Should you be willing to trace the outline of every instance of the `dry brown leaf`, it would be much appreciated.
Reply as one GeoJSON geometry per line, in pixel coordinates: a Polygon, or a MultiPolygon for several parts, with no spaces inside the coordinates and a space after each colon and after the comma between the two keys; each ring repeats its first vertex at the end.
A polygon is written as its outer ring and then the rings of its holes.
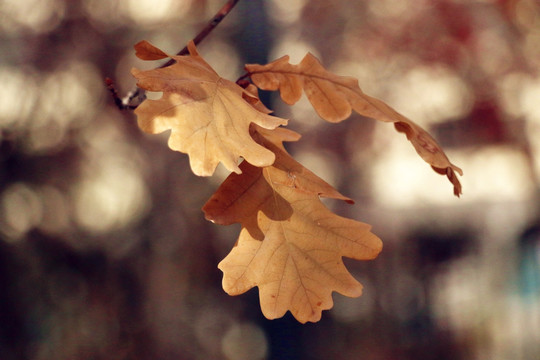
{"type": "Polygon", "coordinates": [[[218,266],[224,272],[223,289],[231,295],[238,295],[258,285],[262,312],[269,319],[280,318],[288,310],[302,323],[320,321],[322,310],[329,309],[333,306],[331,294],[334,290],[346,296],[355,297],[361,295],[362,287],[345,268],[342,260],[343,256],[361,260],[374,259],[382,249],[382,242],[370,230],[370,225],[335,215],[321,203],[319,196],[351,201],[293,159],[284,149],[281,141],[296,141],[300,135],[286,129],[281,128],[271,131],[259,130],[253,137],[276,154],[276,160],[272,166],[261,168],[255,167],[246,162],[241,163],[242,175],[231,174],[220,187],[203,208],[208,220],[225,225],[240,222],[242,227],[237,243],[231,252],[218,266]]]}
{"type": "Polygon", "coordinates": [[[143,60],[157,60],[164,59],[170,56],[164,52],[147,41],[143,40],[136,44],[134,47],[136,51],[136,56],[143,60]]]}
{"type": "Polygon", "coordinates": [[[249,134],[249,125],[253,123],[269,129],[286,124],[287,120],[271,116],[266,113],[259,111],[245,99],[254,97],[236,84],[220,77],[198,53],[192,41],[188,45],[190,56],[170,56],[145,41],[136,45],[136,54],[143,59],[160,59],[164,54],[175,60],[175,64],[162,68],[146,71],[132,68],[132,74],[138,79],[137,86],[150,91],[164,92],[159,100],[146,100],[135,110],[139,126],[143,131],[156,134],[170,129],[169,148],[189,154],[191,169],[196,175],[205,176],[212,175],[218,163],[222,162],[228,170],[240,173],[238,165],[239,156],[256,166],[268,166],[274,162],[274,154],[255,142],[249,134]]]}
{"type": "Polygon", "coordinates": [[[289,57],[285,56],[266,65],[251,64],[245,66],[252,80],[259,88],[266,90],[279,90],[283,101],[292,105],[300,99],[303,89],[314,108],[321,117],[330,122],[339,122],[349,117],[353,110],[362,115],[386,122],[394,123],[397,130],[405,133],[408,139],[413,145],[418,154],[440,174],[446,174],[454,187],[454,195],[459,196],[462,192],[460,183],[455,173],[464,174],[460,168],[452,164],[436,141],[424,130],[412,121],[397,112],[381,100],[372,97],[363,93],[358,84],[358,80],[351,77],[345,77],[336,75],[327,71],[313,55],[308,53],[298,65],[288,63],[289,57]]]}

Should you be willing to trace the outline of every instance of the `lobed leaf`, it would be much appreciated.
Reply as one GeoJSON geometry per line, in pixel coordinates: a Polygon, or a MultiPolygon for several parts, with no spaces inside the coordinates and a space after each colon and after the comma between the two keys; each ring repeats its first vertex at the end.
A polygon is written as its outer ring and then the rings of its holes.
{"type": "Polygon", "coordinates": [[[351,201],[328,184],[298,163],[285,151],[281,142],[299,139],[297,133],[281,128],[272,131],[258,130],[253,134],[257,140],[276,154],[276,160],[273,165],[263,168],[255,167],[246,162],[241,163],[242,175],[231,174],[203,207],[207,219],[223,225],[239,222],[242,227],[237,243],[231,252],[218,266],[223,272],[223,289],[231,295],[237,295],[258,286],[262,312],[269,319],[279,318],[289,310],[301,323],[320,321],[322,310],[330,309],[333,305],[331,294],[335,291],[350,297],[361,296],[362,287],[344,267],[342,256],[363,260],[374,259],[383,248],[380,239],[370,232],[370,225],[335,215],[321,203],[319,196],[351,201]]]}
{"type": "MultiPolygon", "coordinates": [[[[134,110],[138,118],[138,125],[143,131],[154,134],[170,130],[169,147],[174,150],[189,154],[191,170],[197,175],[206,176],[212,175],[218,163],[222,162],[228,170],[240,173],[238,165],[240,156],[255,166],[268,166],[274,162],[274,154],[254,141],[249,134],[249,128],[251,123],[270,129],[286,124],[287,120],[272,116],[258,110],[247,101],[252,95],[233,82],[222,78],[211,68],[197,52],[194,44],[191,41],[188,45],[190,56],[169,56],[177,62],[167,67],[145,71],[132,68],[132,73],[137,79],[137,86],[150,91],[164,92],[159,100],[146,100],[134,110]]],[[[145,41],[137,45],[137,54],[144,59],[160,58],[165,53],[145,41]]]]}
{"type": "Polygon", "coordinates": [[[360,88],[357,80],[351,77],[344,77],[328,72],[312,54],[308,53],[298,65],[288,63],[289,57],[285,56],[266,65],[249,64],[245,66],[254,84],[261,89],[268,90],[279,90],[283,101],[292,105],[300,99],[303,90],[314,108],[321,118],[330,122],[339,122],[349,117],[353,110],[362,115],[386,122],[391,122],[399,132],[405,133],[419,155],[440,174],[446,174],[454,187],[454,194],[459,197],[462,192],[461,185],[455,173],[463,174],[462,170],[450,162],[447,156],[435,140],[425,130],[409,119],[400,114],[382,101],[365,94],[360,88]]]}

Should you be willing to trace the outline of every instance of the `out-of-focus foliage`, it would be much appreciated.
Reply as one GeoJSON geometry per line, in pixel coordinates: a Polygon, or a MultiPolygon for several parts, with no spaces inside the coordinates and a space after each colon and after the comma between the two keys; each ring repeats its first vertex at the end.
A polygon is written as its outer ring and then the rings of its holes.
{"type": "Polygon", "coordinates": [[[210,225],[199,210],[218,183],[190,175],[186,159],[164,147],[165,138],[148,137],[135,128],[133,113],[120,113],[108,99],[102,79],[111,76],[123,93],[132,89],[135,81],[126,69],[154,67],[134,58],[132,45],[145,38],[165,49],[181,49],[223,4],[221,0],[154,1],[150,0],[54,0],[38,1],[0,0],[0,78],[3,84],[0,99],[0,351],[3,359],[137,358],[142,359],[273,359],[294,358],[321,359],[533,359],[540,351],[538,276],[538,219],[537,176],[540,165],[540,76],[540,6],[534,0],[406,0],[402,1],[292,0],[243,0],[198,49],[219,75],[232,80],[241,75],[244,63],[267,63],[288,53],[295,64],[310,50],[333,73],[357,77],[366,93],[380,98],[426,129],[431,130],[453,161],[465,170],[463,198],[458,200],[447,194],[447,184],[436,180],[404,139],[387,134],[392,130],[371,121],[349,121],[334,125],[320,121],[305,98],[292,107],[282,106],[280,100],[264,97],[280,117],[296,119],[290,127],[303,133],[302,140],[287,147],[297,160],[345,194],[359,201],[355,208],[330,201],[327,205],[339,214],[373,224],[373,231],[385,240],[385,250],[374,263],[345,262],[347,269],[365,285],[362,301],[335,296],[333,310],[318,324],[299,325],[290,317],[270,322],[261,316],[255,290],[233,300],[220,290],[221,273],[215,265],[229,252],[236,230],[210,225]]]}

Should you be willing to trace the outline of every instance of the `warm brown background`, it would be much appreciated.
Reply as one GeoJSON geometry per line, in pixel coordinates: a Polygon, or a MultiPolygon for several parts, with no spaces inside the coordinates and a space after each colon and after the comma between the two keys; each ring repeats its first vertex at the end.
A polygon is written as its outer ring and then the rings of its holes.
{"type": "Polygon", "coordinates": [[[226,175],[222,169],[214,179],[198,178],[190,173],[186,156],[166,148],[166,136],[145,136],[136,128],[134,114],[115,109],[102,81],[107,76],[114,78],[123,94],[134,87],[130,67],[154,67],[136,59],[131,46],[144,38],[170,53],[181,49],[224,3],[217,0],[0,0],[0,359],[364,359],[451,359],[534,360],[540,355],[540,242],[538,212],[538,175],[540,161],[540,4],[533,0],[309,0],[243,0],[198,49],[223,77],[234,80],[242,74],[242,63],[263,63],[288,53],[296,63],[309,50],[332,72],[357,77],[364,92],[383,99],[437,136],[453,162],[464,169],[464,196],[454,199],[450,184],[424,164],[404,137],[390,126],[356,116],[336,126],[322,122],[304,100],[291,109],[273,95],[262,96],[279,116],[291,118],[290,126],[304,137],[289,148],[298,160],[358,203],[352,206],[327,202],[337,213],[370,223],[386,245],[377,261],[346,263],[364,286],[364,295],[357,300],[335,295],[335,309],[323,313],[321,323],[300,325],[290,316],[272,322],[261,317],[256,290],[232,299],[221,290],[221,274],[216,266],[234,244],[238,227],[223,228],[205,221],[200,208],[226,175]]]}

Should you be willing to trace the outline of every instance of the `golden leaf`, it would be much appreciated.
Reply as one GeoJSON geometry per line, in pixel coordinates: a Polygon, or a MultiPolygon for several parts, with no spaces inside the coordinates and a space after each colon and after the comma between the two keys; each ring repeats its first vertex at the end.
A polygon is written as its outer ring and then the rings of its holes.
{"type": "MultiPolygon", "coordinates": [[[[253,96],[231,81],[221,78],[197,52],[194,44],[191,41],[188,45],[190,56],[169,56],[177,62],[167,67],[145,71],[132,68],[132,74],[138,79],[137,86],[150,91],[164,92],[159,100],[146,100],[135,110],[139,126],[143,131],[156,134],[170,129],[169,148],[189,154],[191,169],[196,175],[205,176],[212,175],[218,163],[222,162],[228,170],[241,173],[238,163],[240,156],[255,166],[268,166],[274,162],[274,154],[255,142],[249,134],[249,127],[251,123],[270,129],[286,124],[287,120],[272,116],[257,110],[244,98],[253,96]]],[[[145,59],[162,58],[163,52],[146,42],[140,42],[136,49],[138,55],[145,59]]]]}
{"type": "Polygon", "coordinates": [[[289,57],[285,56],[266,65],[251,64],[245,66],[252,80],[257,87],[266,90],[279,90],[283,101],[292,105],[300,99],[303,90],[320,117],[330,122],[339,122],[349,117],[353,110],[362,115],[386,122],[394,123],[397,130],[406,134],[407,138],[413,145],[418,154],[440,174],[446,174],[454,187],[454,194],[459,197],[462,191],[460,182],[455,173],[464,174],[460,168],[451,163],[441,148],[431,135],[415,123],[397,112],[385,103],[364,93],[358,85],[358,80],[351,77],[344,77],[328,72],[312,54],[308,53],[298,65],[288,63],[289,57]]]}
{"type": "Polygon", "coordinates": [[[334,290],[346,296],[356,297],[362,294],[362,285],[352,277],[343,264],[342,256],[363,260],[374,259],[383,248],[380,239],[370,232],[370,225],[341,217],[331,212],[321,203],[319,196],[339,199],[353,202],[298,163],[284,149],[281,142],[298,140],[299,135],[289,130],[280,128],[269,132],[259,128],[253,137],[276,154],[276,160],[272,166],[261,168],[255,167],[246,162],[241,163],[242,175],[231,174],[203,207],[207,219],[223,225],[239,222],[243,226],[236,245],[230,253],[218,266],[224,272],[223,289],[231,295],[237,295],[258,286],[262,312],[269,319],[280,318],[288,310],[302,323],[320,321],[322,311],[333,306],[331,294],[334,290]]]}

